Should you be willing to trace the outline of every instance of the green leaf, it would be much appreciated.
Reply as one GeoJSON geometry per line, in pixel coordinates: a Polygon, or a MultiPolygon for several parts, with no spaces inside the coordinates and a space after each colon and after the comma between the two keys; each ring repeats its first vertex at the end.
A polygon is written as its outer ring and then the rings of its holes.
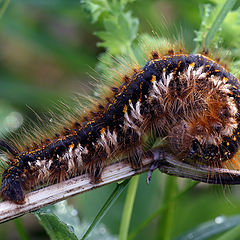
{"type": "Polygon", "coordinates": [[[219,240],[232,240],[239,239],[240,233],[240,225],[239,225],[234,228],[228,231],[218,238],[216,239],[219,240]]]}
{"type": "Polygon", "coordinates": [[[107,0],[80,0],[80,4],[82,4],[83,9],[89,13],[92,19],[93,24],[94,23],[98,21],[101,15],[110,11],[110,7],[107,0]]]}
{"type": "MultiPolygon", "coordinates": [[[[85,221],[80,221],[78,217],[78,213],[76,209],[71,206],[67,204],[67,201],[63,201],[54,205],[43,208],[39,210],[35,213],[36,216],[47,232],[51,239],[55,239],[59,240],[64,239],[81,239],[81,236],[85,233],[87,228],[89,227],[89,223],[85,221]]],[[[103,224],[99,224],[96,228],[91,230],[91,240],[116,240],[113,236],[108,233],[108,231],[103,224]]],[[[123,187],[124,183],[119,189],[120,188],[123,187]]]]}
{"type": "Polygon", "coordinates": [[[51,214],[40,212],[37,214],[36,214],[38,218],[52,240],[57,239],[57,240],[66,239],[72,240],[72,239],[76,240],[78,239],[74,233],[71,228],[57,218],[54,214],[51,214]]]}
{"type": "Polygon", "coordinates": [[[211,221],[206,222],[189,231],[181,236],[175,239],[176,240],[193,240],[191,239],[198,240],[202,240],[207,239],[225,231],[233,228],[240,224],[240,215],[230,217],[220,216],[211,221]]]}
{"type": "Polygon", "coordinates": [[[67,240],[77,240],[78,238],[75,231],[74,226],[73,228],[74,223],[78,222],[79,221],[76,215],[70,212],[70,210],[65,203],[61,202],[63,203],[56,204],[52,206],[44,208],[41,209],[36,212],[35,215],[43,226],[52,240],[62,240],[60,239],[67,240]],[[64,213],[64,217],[63,215],[62,213],[64,213]]]}
{"type": "Polygon", "coordinates": [[[100,20],[101,17],[105,18],[105,19],[111,16],[114,17],[115,15],[115,17],[122,12],[123,12],[127,4],[136,1],[134,0],[80,0],[80,4],[81,4],[83,9],[88,13],[91,18],[93,23],[95,23],[100,20]]]}
{"type": "Polygon", "coordinates": [[[99,43],[98,46],[105,47],[111,54],[116,55],[124,54],[129,53],[129,49],[132,44],[132,42],[136,39],[138,28],[139,23],[138,19],[131,16],[131,12],[126,12],[128,13],[121,13],[117,18],[113,17],[109,18],[104,21],[104,26],[106,30],[107,31],[102,31],[96,32],[96,34],[103,42],[99,43]]]}

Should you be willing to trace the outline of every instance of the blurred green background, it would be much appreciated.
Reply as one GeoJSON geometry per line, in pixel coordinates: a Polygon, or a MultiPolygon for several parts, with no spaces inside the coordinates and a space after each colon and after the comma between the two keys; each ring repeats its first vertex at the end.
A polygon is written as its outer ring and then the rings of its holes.
{"type": "MultiPolygon", "coordinates": [[[[95,46],[99,40],[93,33],[102,29],[101,23],[92,24],[87,13],[82,8],[78,0],[44,0],[40,1],[32,0],[11,0],[6,10],[0,19],[0,137],[9,136],[9,132],[18,132],[20,127],[28,128],[37,118],[34,111],[43,116],[61,101],[76,93],[86,93],[92,87],[90,83],[94,82],[89,75],[97,76],[94,70],[100,55],[106,49],[95,46]]],[[[169,37],[174,37],[180,32],[189,50],[194,49],[195,45],[193,40],[196,36],[194,31],[200,29],[201,19],[201,4],[208,1],[184,0],[136,0],[127,6],[140,21],[140,33],[158,30],[169,37]]],[[[175,237],[205,221],[210,220],[222,215],[232,215],[240,213],[240,187],[232,187],[215,186],[204,184],[198,184],[195,188],[185,194],[176,201],[172,231],[172,236],[175,237]]],[[[130,227],[130,232],[139,224],[161,206],[165,181],[164,175],[157,171],[153,174],[152,183],[148,187],[145,182],[146,174],[141,175],[139,184],[130,227]]],[[[114,188],[114,184],[80,195],[68,200],[77,210],[81,220],[91,222],[114,188]]],[[[102,220],[111,235],[118,235],[121,217],[125,196],[125,191],[102,220]]],[[[28,214],[22,218],[27,232],[31,239],[50,239],[38,222],[34,215],[28,214]]],[[[20,239],[15,223],[11,221],[0,225],[0,239],[20,239]]],[[[156,218],[153,222],[144,229],[135,239],[154,239],[158,230],[159,222],[165,219],[156,218]]],[[[183,188],[185,180],[179,178],[178,185],[179,189],[183,188]]],[[[6,1],[0,1],[0,8],[2,4],[6,1]]]]}

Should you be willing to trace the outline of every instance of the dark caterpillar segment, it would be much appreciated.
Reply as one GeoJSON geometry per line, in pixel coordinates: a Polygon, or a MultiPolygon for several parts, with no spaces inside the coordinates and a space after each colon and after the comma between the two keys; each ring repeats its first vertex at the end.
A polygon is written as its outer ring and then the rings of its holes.
{"type": "Polygon", "coordinates": [[[141,138],[142,134],[150,129],[155,129],[156,133],[162,137],[167,137],[169,148],[182,161],[197,161],[210,166],[215,165],[221,166],[223,162],[233,158],[239,150],[239,138],[240,87],[237,79],[212,60],[202,55],[197,55],[172,54],[158,58],[156,53],[152,59],[141,69],[137,71],[130,77],[125,77],[127,81],[120,86],[112,88],[114,94],[105,107],[100,103],[98,108],[100,112],[91,112],[91,117],[86,116],[84,122],[74,124],[74,128],[66,128],[64,137],[56,134],[56,138],[34,149],[16,154],[8,168],[4,171],[1,192],[3,199],[10,200],[20,204],[24,202],[24,192],[44,183],[55,183],[86,172],[90,175],[92,182],[100,182],[102,171],[110,159],[124,153],[128,154],[133,168],[141,168],[142,147],[141,138]]]}

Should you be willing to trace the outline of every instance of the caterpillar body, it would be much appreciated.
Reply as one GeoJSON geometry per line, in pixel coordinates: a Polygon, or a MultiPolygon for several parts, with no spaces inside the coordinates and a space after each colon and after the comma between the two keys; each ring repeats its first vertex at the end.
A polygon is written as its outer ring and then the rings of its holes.
{"type": "Polygon", "coordinates": [[[239,151],[240,137],[240,85],[238,79],[231,74],[215,61],[203,54],[187,54],[171,51],[164,55],[160,55],[157,51],[153,51],[150,59],[143,67],[138,69],[130,76],[125,76],[122,84],[113,88],[113,93],[105,104],[99,104],[98,109],[93,111],[91,116],[82,121],[76,122],[66,131],[64,135],[56,134],[55,138],[24,151],[18,151],[5,144],[5,146],[12,154],[8,168],[4,171],[1,189],[2,198],[23,205],[25,192],[42,184],[58,182],[86,172],[91,178],[92,182],[101,181],[101,174],[104,168],[112,158],[118,156],[123,153],[127,154],[132,167],[136,169],[141,168],[141,160],[144,153],[142,139],[143,134],[152,131],[157,135],[166,139],[166,148],[175,155],[181,161],[202,163],[207,166],[222,166],[227,162],[235,159],[239,151]]]}

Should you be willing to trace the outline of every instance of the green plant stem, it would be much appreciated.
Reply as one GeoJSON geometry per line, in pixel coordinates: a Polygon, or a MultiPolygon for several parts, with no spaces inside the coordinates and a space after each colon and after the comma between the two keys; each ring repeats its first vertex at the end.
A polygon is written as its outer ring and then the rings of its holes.
{"type": "Polygon", "coordinates": [[[236,2],[236,0],[226,0],[226,1],[221,10],[217,16],[210,29],[206,36],[205,41],[205,47],[207,50],[216,33],[218,31],[222,24],[229,11],[231,11],[232,8],[236,2]]]}
{"type": "Polygon", "coordinates": [[[163,205],[156,211],[139,225],[133,232],[129,235],[128,240],[131,240],[135,238],[139,233],[140,232],[149,224],[158,216],[166,209],[168,208],[169,204],[173,201],[175,201],[183,195],[188,191],[197,185],[200,182],[192,181],[185,187],[185,189],[178,194],[174,196],[171,200],[163,205]]]}
{"type": "Polygon", "coordinates": [[[171,238],[171,231],[173,219],[174,209],[175,205],[175,201],[171,201],[174,197],[176,194],[177,188],[177,184],[176,177],[171,176],[167,176],[166,179],[164,194],[163,199],[163,205],[168,204],[168,206],[167,208],[163,210],[162,215],[160,221],[160,225],[157,232],[157,238],[158,240],[161,235],[161,239],[166,240],[170,240],[171,238]],[[170,200],[170,204],[169,202],[170,200]]]}
{"type": "Polygon", "coordinates": [[[13,220],[15,221],[14,222],[17,230],[19,234],[21,240],[28,240],[30,239],[22,222],[22,219],[21,218],[17,218],[13,220]]]}
{"type": "Polygon", "coordinates": [[[1,4],[1,0],[0,2],[1,6],[2,5],[0,9],[0,19],[1,19],[8,6],[10,2],[10,0],[6,0],[1,4]]]}
{"type": "Polygon", "coordinates": [[[136,192],[139,180],[139,174],[138,176],[134,176],[131,180],[129,186],[125,202],[123,213],[120,226],[119,236],[118,240],[125,240],[127,239],[130,222],[132,214],[133,206],[136,194],[136,192]]]}
{"type": "Polygon", "coordinates": [[[130,180],[126,180],[119,184],[118,184],[110,196],[107,200],[104,205],[98,213],[97,215],[89,227],[86,232],[81,239],[82,240],[86,239],[86,238],[95,227],[101,220],[103,217],[108,211],[115,201],[120,195],[127,185],[130,180]]]}

